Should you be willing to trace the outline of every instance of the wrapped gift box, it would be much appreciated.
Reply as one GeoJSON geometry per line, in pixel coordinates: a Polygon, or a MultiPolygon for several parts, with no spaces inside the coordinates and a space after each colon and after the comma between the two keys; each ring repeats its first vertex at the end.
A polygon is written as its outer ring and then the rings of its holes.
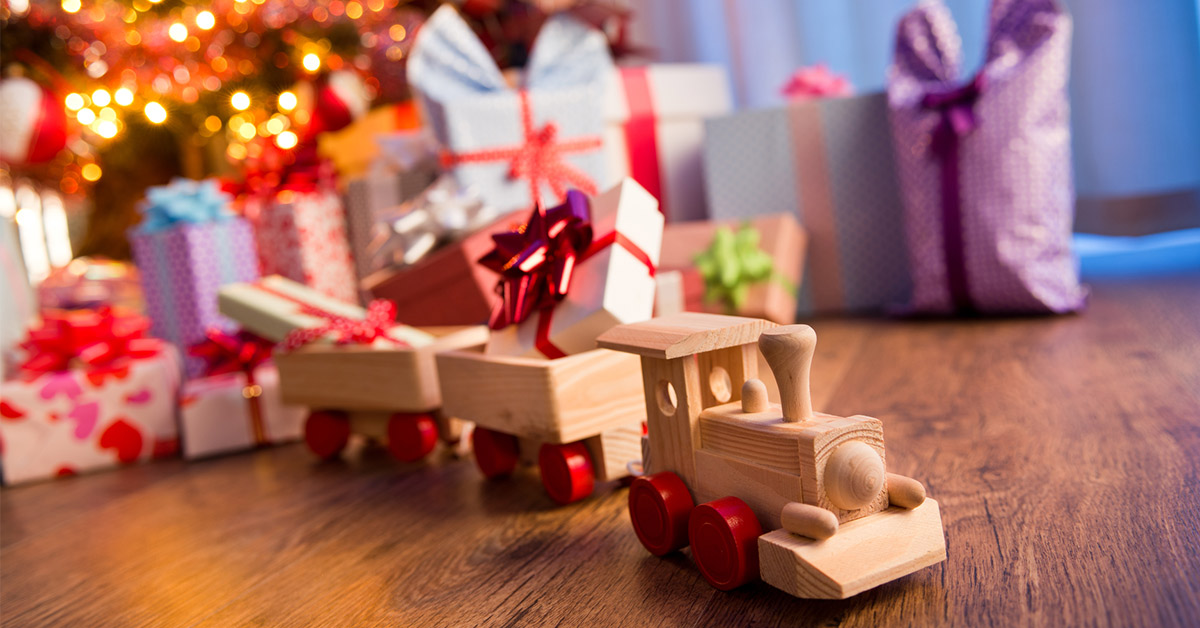
{"type": "Polygon", "coordinates": [[[907,241],[914,287],[909,309],[916,312],[1061,313],[1082,308],[1085,298],[1071,244],[1074,209],[1068,93],[1071,17],[1053,1],[1013,0],[994,3],[989,17],[987,55],[975,78],[959,81],[960,43],[950,11],[941,3],[922,3],[900,21],[888,86],[892,127],[906,214],[907,241]]]}
{"type": "MultiPolygon", "coordinates": [[[[293,331],[329,328],[332,322],[341,319],[352,321],[367,321],[370,311],[348,302],[332,298],[309,287],[279,276],[267,276],[255,282],[227,285],[220,290],[218,302],[222,313],[240,323],[246,330],[276,342],[284,342],[293,331]]],[[[413,346],[422,346],[432,343],[433,336],[404,324],[391,324],[386,332],[390,337],[413,346]]],[[[328,334],[320,334],[331,338],[336,335],[336,330],[330,329],[328,334]]]]}
{"type": "Polygon", "coordinates": [[[253,370],[253,383],[249,382],[247,373],[237,372],[216,375],[190,381],[183,386],[180,403],[180,428],[184,458],[193,459],[245,450],[268,444],[275,444],[298,440],[303,436],[304,422],[308,412],[304,406],[285,405],[281,399],[278,370],[270,364],[259,366],[253,370]]]}
{"type": "Polygon", "coordinates": [[[443,148],[442,160],[462,188],[477,186],[482,196],[500,212],[529,208],[538,200],[547,205],[559,202],[569,187],[592,192],[606,180],[602,148],[604,91],[613,67],[603,34],[562,13],[545,21],[532,50],[521,89],[511,88],[482,43],[450,5],[443,5],[418,31],[407,62],[408,79],[420,96],[431,127],[443,148]]]}
{"type": "MultiPolygon", "coordinates": [[[[171,185],[148,190],[146,204],[141,208],[146,219],[128,234],[143,289],[147,315],[151,318],[153,335],[174,343],[181,351],[203,339],[209,327],[231,328],[233,323],[217,312],[216,297],[220,285],[253,280],[260,276],[253,231],[245,220],[230,213],[227,206],[230,198],[219,192],[215,181],[195,182],[176,179],[171,185]]],[[[188,357],[185,361],[188,377],[198,375],[203,365],[197,360],[188,357]]]]}
{"type": "Polygon", "coordinates": [[[304,177],[290,182],[267,196],[247,199],[246,215],[254,225],[263,274],[283,276],[310,286],[324,294],[343,301],[356,302],[358,298],[354,266],[347,237],[346,221],[340,196],[326,181],[314,182],[304,177]]]}
{"type": "MultiPolygon", "coordinates": [[[[36,366],[37,359],[31,359],[18,377],[0,383],[0,460],[5,484],[14,484],[103,469],[173,454],[178,450],[178,435],[175,417],[176,399],[181,379],[180,356],[172,345],[154,339],[138,338],[136,350],[111,349],[116,355],[101,353],[92,365],[79,363],[79,355],[98,356],[95,349],[82,344],[51,359],[57,364],[36,366]]],[[[68,330],[75,327],[55,314],[47,313],[47,326],[30,337],[34,339],[61,320],[68,330]]],[[[98,316],[92,312],[71,313],[69,319],[98,316]]],[[[95,339],[111,340],[110,335],[102,332],[95,339]]],[[[71,344],[50,340],[48,346],[71,344]]],[[[52,357],[42,352],[34,356],[52,357]]]]}
{"type": "MultiPolygon", "coordinates": [[[[401,138],[378,138],[386,147],[364,172],[345,180],[345,211],[349,241],[354,259],[357,279],[361,280],[380,268],[373,263],[371,252],[377,224],[389,218],[399,205],[421,193],[436,179],[438,172],[436,159],[425,143],[414,137],[407,143],[401,138]],[[398,147],[402,154],[389,152],[398,147]]],[[[421,135],[416,131],[409,135],[421,135]]]]}
{"type": "MultiPolygon", "coordinates": [[[[664,230],[660,268],[666,270],[678,270],[684,272],[682,277],[685,307],[689,311],[699,311],[766,319],[782,324],[794,323],[797,306],[797,291],[803,266],[806,238],[803,230],[793,216],[785,213],[763,216],[747,221],[700,221],[668,224],[664,230]],[[733,238],[746,225],[757,234],[758,241],[753,250],[765,255],[771,262],[770,277],[757,281],[750,281],[740,277],[733,278],[735,285],[746,285],[745,299],[738,308],[727,302],[710,302],[705,298],[706,279],[697,268],[696,257],[711,248],[718,229],[727,229],[733,238]]],[[[739,256],[742,251],[727,251],[726,255],[739,256]]]]}
{"type": "Polygon", "coordinates": [[[661,210],[669,221],[700,220],[708,216],[704,192],[702,151],[705,119],[729,114],[733,109],[727,73],[722,66],[697,64],[653,64],[646,66],[622,67],[612,74],[606,96],[605,154],[610,183],[615,183],[625,176],[633,178],[659,200],[661,210]]]}
{"type": "Polygon", "coordinates": [[[486,352],[514,356],[539,357],[558,357],[595,349],[595,337],[613,326],[651,318],[655,302],[655,270],[658,266],[664,220],[652,195],[630,178],[589,201],[592,238],[586,251],[581,253],[573,266],[571,283],[565,297],[548,311],[535,312],[523,321],[493,331],[486,352]]]}
{"type": "Polygon", "coordinates": [[[35,317],[37,305],[23,261],[15,228],[15,223],[7,220],[0,220],[0,380],[7,371],[7,363],[11,351],[25,339],[26,330],[35,317]]]}
{"type": "Polygon", "coordinates": [[[798,313],[878,311],[907,299],[911,288],[904,242],[903,214],[888,126],[886,98],[882,93],[848,98],[829,98],[791,104],[782,108],[743,112],[707,121],[704,151],[705,173],[712,217],[717,220],[740,219],[781,212],[793,212],[808,234],[807,257],[799,296],[798,313]]]}
{"type": "Polygon", "coordinates": [[[377,271],[364,280],[363,285],[376,298],[387,299],[396,304],[398,321],[417,326],[467,325],[485,323],[500,299],[495,290],[496,275],[476,262],[493,247],[492,234],[507,231],[524,222],[523,212],[513,212],[465,238],[438,249],[411,266],[377,271]]]}

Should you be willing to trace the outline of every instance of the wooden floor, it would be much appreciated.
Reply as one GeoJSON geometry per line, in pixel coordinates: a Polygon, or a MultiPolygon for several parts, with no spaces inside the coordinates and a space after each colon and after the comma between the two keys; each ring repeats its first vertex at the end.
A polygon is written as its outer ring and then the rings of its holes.
{"type": "Polygon", "coordinates": [[[804,601],[758,583],[729,594],[710,589],[685,554],[662,561],[642,550],[628,524],[624,487],[603,484],[593,499],[561,509],[545,497],[532,471],[498,483],[483,482],[472,463],[443,455],[425,464],[398,465],[376,450],[349,462],[316,464],[299,445],[194,464],[169,462],[3,491],[0,497],[0,612],[6,625],[104,626],[527,625],[643,626],[794,625],[1197,625],[1200,621],[1200,276],[1095,283],[1091,307],[1083,316],[954,322],[820,321],[814,389],[818,410],[876,415],[885,421],[889,470],[921,478],[942,507],[949,558],[945,563],[842,602],[804,601]]]}

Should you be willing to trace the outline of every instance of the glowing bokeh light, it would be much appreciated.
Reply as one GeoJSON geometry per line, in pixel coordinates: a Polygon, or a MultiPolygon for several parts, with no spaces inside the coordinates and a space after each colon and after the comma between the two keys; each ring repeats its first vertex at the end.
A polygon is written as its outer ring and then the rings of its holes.
{"type": "Polygon", "coordinates": [[[147,103],[144,109],[145,116],[153,123],[156,124],[162,124],[167,118],[167,113],[164,107],[156,102],[152,101],[147,103]]]}
{"type": "Polygon", "coordinates": [[[89,108],[83,108],[76,113],[77,120],[82,124],[89,125],[96,120],[96,113],[89,108]]]}
{"type": "Polygon", "coordinates": [[[109,105],[112,100],[108,91],[104,89],[96,89],[92,95],[92,100],[95,105],[102,107],[109,105]]]}
{"type": "Polygon", "coordinates": [[[309,72],[315,72],[320,68],[321,62],[320,58],[314,53],[308,53],[303,56],[302,61],[302,65],[305,70],[309,72]]]}
{"type": "Polygon", "coordinates": [[[121,87],[114,94],[114,99],[118,105],[125,106],[129,106],[134,101],[134,94],[129,88],[121,87]]]}
{"type": "Polygon", "coordinates": [[[181,43],[185,41],[188,36],[188,31],[187,26],[180,22],[176,22],[171,25],[168,30],[168,35],[173,41],[181,43]]]}
{"type": "Polygon", "coordinates": [[[215,15],[210,11],[205,10],[198,13],[195,19],[195,22],[198,27],[203,30],[211,30],[215,25],[215,15]]]}
{"type": "Polygon", "coordinates": [[[72,111],[76,111],[80,109],[85,105],[83,97],[77,93],[69,93],[65,99],[65,106],[72,111]]]}
{"type": "Polygon", "coordinates": [[[245,91],[237,91],[231,96],[230,103],[233,108],[239,111],[245,111],[250,105],[250,97],[245,91]]]}
{"type": "Polygon", "coordinates": [[[81,172],[84,179],[90,182],[94,182],[100,179],[102,175],[102,170],[97,164],[89,163],[82,167],[81,172]]]}
{"type": "Polygon", "coordinates": [[[284,131],[276,136],[275,141],[276,145],[280,148],[286,150],[294,148],[298,142],[298,137],[293,131],[284,131]]]}
{"type": "Polygon", "coordinates": [[[285,111],[291,111],[297,106],[298,102],[296,94],[290,91],[284,91],[279,94],[278,99],[278,105],[280,110],[285,111]]]}

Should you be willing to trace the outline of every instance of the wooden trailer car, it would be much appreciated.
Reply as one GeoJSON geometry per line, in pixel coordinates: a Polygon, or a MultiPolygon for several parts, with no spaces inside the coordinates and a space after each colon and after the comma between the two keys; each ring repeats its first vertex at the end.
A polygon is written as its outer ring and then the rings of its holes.
{"type": "MultiPolygon", "coordinates": [[[[275,354],[274,359],[279,371],[281,394],[285,403],[308,406],[311,410],[305,425],[305,441],[312,453],[326,460],[342,453],[353,433],[384,444],[395,458],[408,462],[419,460],[431,453],[439,439],[455,444],[462,432],[461,423],[442,411],[442,398],[436,374],[435,353],[449,350],[482,349],[489,334],[485,325],[431,328],[406,328],[409,337],[422,340],[411,344],[340,345],[318,342],[275,354]]],[[[348,319],[361,319],[365,314],[363,308],[329,299],[302,285],[277,277],[268,277],[255,283],[233,284],[222,288],[219,299],[221,312],[242,324],[246,329],[274,341],[283,341],[291,331],[322,323],[319,316],[314,316],[314,309],[348,319]]]]}
{"type": "Polygon", "coordinates": [[[645,415],[637,357],[607,350],[593,350],[552,360],[490,355],[468,352],[447,352],[436,355],[445,413],[475,423],[472,442],[478,469],[489,479],[511,474],[520,462],[539,465],[542,483],[550,497],[562,505],[585,498],[593,492],[595,483],[628,477],[630,463],[640,459],[645,415]]]}
{"type": "Polygon", "coordinates": [[[778,327],[758,319],[686,313],[613,328],[598,338],[599,346],[640,355],[649,430],[644,447],[645,475],[634,480],[629,493],[630,518],[639,540],[651,553],[661,556],[690,545],[695,563],[711,584],[726,591],[758,578],[797,597],[843,599],[946,559],[938,502],[925,498],[924,486],[910,478],[886,473],[882,421],[864,416],[839,417],[812,411],[808,379],[817,335],[804,324],[778,327]],[[778,381],[782,405],[770,403],[757,373],[756,343],[778,381]]]}

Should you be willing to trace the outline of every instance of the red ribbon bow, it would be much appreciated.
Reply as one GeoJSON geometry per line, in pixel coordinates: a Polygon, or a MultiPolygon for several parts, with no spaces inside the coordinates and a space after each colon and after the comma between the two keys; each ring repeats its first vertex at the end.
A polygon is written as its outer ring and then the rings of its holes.
{"type": "Polygon", "coordinates": [[[189,354],[204,359],[206,363],[205,376],[212,376],[239,372],[243,372],[252,378],[253,369],[270,359],[272,346],[270,341],[245,331],[230,333],[217,328],[210,328],[206,333],[206,339],[188,349],[189,354]]]}
{"type": "Polygon", "coordinates": [[[595,194],[597,190],[595,182],[584,172],[572,166],[564,160],[565,154],[597,150],[602,147],[602,139],[597,136],[585,136],[559,141],[557,124],[549,122],[535,129],[528,91],[520,90],[519,97],[524,142],[518,146],[489,149],[460,153],[444,152],[441,157],[442,165],[448,168],[460,164],[482,163],[494,161],[508,161],[510,179],[525,179],[529,182],[531,202],[536,205],[540,204],[540,185],[544,181],[559,199],[566,195],[568,186],[578,188],[589,194],[595,194]]]}
{"type": "Polygon", "coordinates": [[[382,338],[387,339],[401,346],[408,346],[405,342],[390,336],[389,332],[394,325],[397,309],[393,302],[382,299],[373,300],[369,305],[364,319],[357,319],[338,316],[314,306],[285,297],[298,303],[303,313],[325,319],[326,323],[321,326],[294,330],[287,335],[281,345],[283,349],[290,351],[300,347],[332,333],[336,344],[371,344],[377,339],[382,338]]]}
{"type": "Polygon", "coordinates": [[[21,345],[30,355],[20,368],[36,373],[44,373],[68,370],[76,360],[90,367],[97,368],[114,366],[119,360],[152,357],[160,351],[159,340],[144,337],[150,321],[144,317],[136,315],[115,315],[111,307],[103,307],[97,310],[48,311],[43,314],[43,324],[29,332],[29,338],[21,345]]]}
{"type": "Polygon", "coordinates": [[[503,299],[494,311],[489,324],[493,330],[525,321],[533,312],[553,306],[564,298],[569,291],[575,265],[593,241],[589,202],[584,194],[576,190],[569,190],[562,204],[546,210],[535,207],[526,224],[512,231],[492,235],[495,247],[478,262],[501,275],[495,290],[503,299]]]}

